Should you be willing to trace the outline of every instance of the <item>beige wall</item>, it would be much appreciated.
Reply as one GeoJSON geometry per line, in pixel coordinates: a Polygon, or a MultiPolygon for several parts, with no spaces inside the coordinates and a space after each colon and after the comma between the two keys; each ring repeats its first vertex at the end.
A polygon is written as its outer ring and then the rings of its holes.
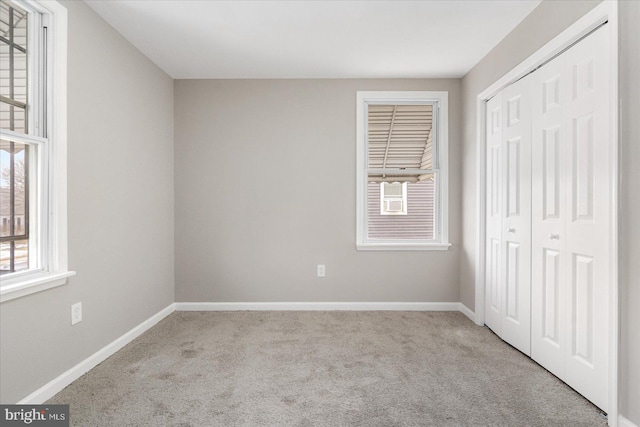
{"type": "Polygon", "coordinates": [[[328,301],[437,302],[458,301],[460,222],[460,80],[180,80],[175,82],[176,250],[176,301],[253,302],[287,302],[328,301]],[[356,140],[356,94],[357,90],[448,90],[450,99],[450,234],[453,248],[443,252],[357,252],[355,248],[356,140]],[[326,264],[327,276],[322,279],[315,278],[316,264],[326,264]]]}
{"type": "Polygon", "coordinates": [[[78,273],[67,285],[3,303],[0,307],[0,402],[5,403],[16,402],[81,361],[174,301],[173,270],[173,81],[119,35],[82,2],[64,2],[69,14],[68,95],[68,183],[69,267],[78,273]],[[83,303],[84,321],[70,327],[70,305],[79,301],[83,303]]]}
{"type": "MultiPolygon", "coordinates": [[[[621,232],[620,253],[620,299],[621,303],[620,394],[621,414],[640,426],[640,365],[640,317],[637,310],[640,305],[640,265],[637,261],[640,256],[640,229],[636,220],[640,214],[638,199],[640,178],[637,166],[640,162],[638,118],[640,114],[640,97],[638,83],[638,57],[640,49],[640,38],[638,31],[640,2],[630,1],[620,1],[620,64],[621,98],[623,107],[621,133],[621,182],[620,205],[621,232]]],[[[476,101],[477,95],[597,5],[600,1],[579,1],[545,0],[495,48],[462,79],[463,105],[463,205],[460,294],[461,302],[474,308],[475,290],[474,266],[476,254],[476,101]]]]}
{"type": "Polygon", "coordinates": [[[640,98],[640,1],[621,1],[619,10],[620,74],[621,125],[620,200],[620,282],[621,320],[620,343],[620,367],[621,413],[636,425],[640,426],[640,264],[640,185],[640,98]]]}

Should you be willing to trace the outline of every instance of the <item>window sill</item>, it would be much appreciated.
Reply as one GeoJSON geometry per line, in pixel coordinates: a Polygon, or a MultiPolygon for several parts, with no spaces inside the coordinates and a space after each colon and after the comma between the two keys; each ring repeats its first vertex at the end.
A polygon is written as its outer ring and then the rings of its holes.
{"type": "Polygon", "coordinates": [[[36,273],[4,281],[0,290],[0,303],[1,303],[28,295],[56,287],[66,284],[67,278],[75,275],[75,271],[68,271],[59,273],[36,273]]]}
{"type": "Polygon", "coordinates": [[[358,243],[356,247],[358,251],[447,251],[452,245],[449,243],[380,243],[358,243]]]}

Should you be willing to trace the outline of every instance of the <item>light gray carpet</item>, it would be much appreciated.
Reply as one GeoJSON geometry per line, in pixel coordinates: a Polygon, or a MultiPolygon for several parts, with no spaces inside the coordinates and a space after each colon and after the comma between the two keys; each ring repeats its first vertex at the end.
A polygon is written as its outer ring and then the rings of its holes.
{"type": "Polygon", "coordinates": [[[172,315],[65,389],[47,403],[70,403],[72,425],[85,426],[472,426],[604,426],[607,422],[598,409],[552,375],[495,336],[490,330],[475,325],[459,313],[431,312],[179,312],[172,315]]]}

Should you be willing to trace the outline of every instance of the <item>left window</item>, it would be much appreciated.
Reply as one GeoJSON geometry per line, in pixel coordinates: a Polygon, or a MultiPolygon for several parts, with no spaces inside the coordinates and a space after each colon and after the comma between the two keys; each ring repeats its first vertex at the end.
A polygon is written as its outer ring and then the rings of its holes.
{"type": "Polygon", "coordinates": [[[74,274],[67,269],[66,210],[66,9],[56,2],[0,0],[0,248],[0,302],[64,284],[67,277],[74,274]]]}

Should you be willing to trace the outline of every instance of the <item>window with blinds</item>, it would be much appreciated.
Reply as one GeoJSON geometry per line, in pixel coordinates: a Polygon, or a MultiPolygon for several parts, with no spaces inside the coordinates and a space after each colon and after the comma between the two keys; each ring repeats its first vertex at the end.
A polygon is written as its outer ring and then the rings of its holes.
{"type": "Polygon", "coordinates": [[[357,245],[359,249],[444,249],[448,248],[446,222],[446,156],[447,92],[358,92],[358,226],[357,245]]]}

